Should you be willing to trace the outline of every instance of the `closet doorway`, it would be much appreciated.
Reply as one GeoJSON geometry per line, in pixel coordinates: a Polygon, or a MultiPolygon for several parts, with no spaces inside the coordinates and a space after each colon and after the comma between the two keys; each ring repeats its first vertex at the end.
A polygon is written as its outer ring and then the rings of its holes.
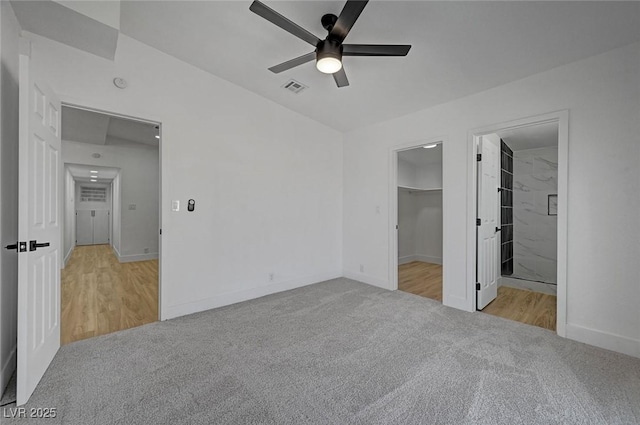
{"type": "Polygon", "coordinates": [[[442,146],[440,141],[397,152],[397,265],[397,289],[403,291],[442,302],[443,296],[443,270],[442,266],[443,246],[442,146]]]}

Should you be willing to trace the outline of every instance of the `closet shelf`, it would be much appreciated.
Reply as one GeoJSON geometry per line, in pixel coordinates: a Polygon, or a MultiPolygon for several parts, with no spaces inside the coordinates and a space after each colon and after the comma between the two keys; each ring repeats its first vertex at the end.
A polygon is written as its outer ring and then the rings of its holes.
{"type": "Polygon", "coordinates": [[[412,192],[427,192],[442,191],[442,188],[415,188],[417,187],[400,186],[399,184],[398,189],[400,190],[412,192]]]}

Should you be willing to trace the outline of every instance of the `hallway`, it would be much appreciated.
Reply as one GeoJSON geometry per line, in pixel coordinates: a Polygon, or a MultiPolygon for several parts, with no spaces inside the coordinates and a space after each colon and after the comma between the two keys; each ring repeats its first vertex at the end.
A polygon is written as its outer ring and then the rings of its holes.
{"type": "Polygon", "coordinates": [[[136,262],[120,263],[109,245],[91,245],[87,246],[76,246],[66,266],[62,271],[61,286],[61,345],[84,339],[150,323],[158,320],[158,260],[152,260],[136,262]]]}

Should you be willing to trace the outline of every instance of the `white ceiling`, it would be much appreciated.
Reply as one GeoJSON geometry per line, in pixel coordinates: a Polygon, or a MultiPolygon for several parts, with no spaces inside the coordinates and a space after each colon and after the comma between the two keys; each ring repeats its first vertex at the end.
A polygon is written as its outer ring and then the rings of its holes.
{"type": "MultiPolygon", "coordinates": [[[[121,6],[121,31],[125,34],[341,131],[345,131],[406,114],[491,88],[629,43],[640,40],[640,2],[483,2],[373,1],[369,3],[347,37],[346,43],[413,44],[406,58],[386,58],[346,57],[344,63],[351,86],[338,89],[331,76],[320,74],[313,61],[281,74],[273,74],[266,68],[314,50],[311,46],[249,11],[250,1],[122,1],[121,6]],[[290,77],[308,86],[308,90],[297,95],[280,88],[290,77]]],[[[266,4],[321,38],[327,33],[319,22],[324,13],[339,14],[345,1],[278,1],[264,0],[266,4]]]]}
{"type": "Polygon", "coordinates": [[[438,163],[442,162],[442,144],[438,144],[436,147],[427,149],[422,147],[398,152],[398,159],[406,161],[411,164],[418,167],[428,164],[438,163]]]}
{"type": "MultiPolygon", "coordinates": [[[[114,60],[118,38],[118,30],[114,28],[51,0],[11,0],[11,4],[23,30],[35,33],[40,35],[108,59],[114,60]]],[[[96,4],[105,2],[99,0],[91,3],[96,4]]],[[[74,3],[84,3],[78,1],[74,3]]]]}
{"type": "Polygon", "coordinates": [[[62,106],[62,139],[71,141],[101,145],[138,146],[143,145],[147,146],[158,147],[158,140],[155,136],[160,133],[154,124],[137,121],[70,107],[62,106]]]}
{"type": "MultiPolygon", "coordinates": [[[[338,89],[331,76],[319,73],[311,62],[280,74],[270,73],[268,67],[312,51],[313,47],[249,11],[250,0],[231,1],[122,1],[120,5],[120,31],[129,36],[340,131],[346,131],[413,112],[469,95],[640,40],[640,2],[588,1],[513,2],[447,1],[370,1],[346,39],[347,43],[413,44],[407,58],[346,57],[344,63],[351,86],[338,89]],[[281,87],[290,77],[308,86],[308,90],[296,95],[281,87]]],[[[345,1],[282,1],[265,0],[266,4],[321,38],[326,35],[319,18],[326,13],[339,14],[345,1]]],[[[49,37],[46,32],[55,26],[57,40],[91,52],[90,47],[79,47],[79,39],[88,42],[95,39],[85,27],[91,19],[82,21],[82,25],[61,25],[38,8],[49,0],[27,7],[17,14],[21,24],[29,22],[28,30],[49,37]]]]}
{"type": "Polygon", "coordinates": [[[514,151],[554,146],[558,146],[558,122],[547,123],[513,129],[502,131],[497,133],[500,138],[514,151]]]}
{"type": "Polygon", "coordinates": [[[66,166],[75,180],[79,182],[87,182],[91,183],[92,176],[98,176],[95,178],[96,184],[108,184],[117,176],[119,169],[115,168],[74,164],[66,164],[66,166]],[[91,173],[91,171],[97,171],[97,173],[91,173]]]}

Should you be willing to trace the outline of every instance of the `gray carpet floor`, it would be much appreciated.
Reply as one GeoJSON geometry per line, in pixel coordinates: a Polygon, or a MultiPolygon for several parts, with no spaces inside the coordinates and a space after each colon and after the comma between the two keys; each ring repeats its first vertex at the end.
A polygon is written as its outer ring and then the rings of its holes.
{"type": "MultiPolygon", "coordinates": [[[[390,292],[346,279],[337,279],[251,301],[70,344],[62,347],[26,407],[56,407],[56,419],[30,421],[49,424],[546,424],[640,424],[640,360],[557,337],[553,332],[487,315],[463,312],[442,306],[439,302],[396,291],[390,292]]],[[[30,420],[3,420],[7,423],[26,423],[30,420]]]]}

